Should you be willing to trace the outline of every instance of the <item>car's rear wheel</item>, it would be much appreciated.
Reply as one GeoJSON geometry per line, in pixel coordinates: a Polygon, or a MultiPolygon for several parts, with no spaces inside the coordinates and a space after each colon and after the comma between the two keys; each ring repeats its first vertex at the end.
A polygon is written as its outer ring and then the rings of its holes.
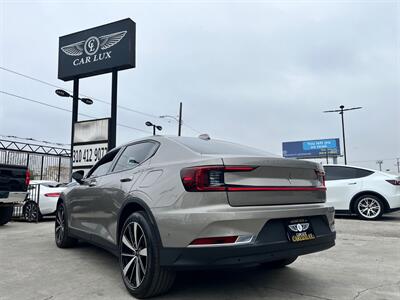
{"type": "Polygon", "coordinates": [[[274,268],[281,268],[293,263],[295,260],[296,262],[297,257],[292,257],[283,259],[280,260],[272,261],[260,264],[264,267],[273,269],[274,268]]]}
{"type": "Polygon", "coordinates": [[[357,214],[361,219],[368,220],[374,220],[379,219],[382,215],[384,211],[384,206],[382,202],[378,197],[371,195],[364,195],[357,199],[356,203],[355,204],[355,209],[357,213],[357,214]]]}
{"type": "Polygon", "coordinates": [[[36,202],[32,201],[28,201],[24,204],[23,209],[23,215],[25,220],[29,222],[33,222],[41,220],[42,216],[41,215],[40,210],[36,202]]]}
{"type": "Polygon", "coordinates": [[[57,207],[56,213],[55,228],[55,239],[56,245],[60,248],[68,248],[72,247],[77,243],[76,239],[69,236],[68,233],[68,225],[67,218],[64,205],[63,203],[59,203],[57,207]]]}
{"type": "Polygon", "coordinates": [[[160,266],[159,243],[154,230],[147,216],[144,212],[135,212],[125,221],[120,236],[120,265],[122,277],[125,285],[129,292],[134,296],[138,298],[145,298],[155,296],[167,292],[173,284],[175,277],[175,272],[171,269],[160,266]]]}
{"type": "Polygon", "coordinates": [[[0,207],[0,226],[3,225],[4,225],[10,221],[12,217],[13,211],[13,206],[2,206],[4,207],[0,207]]]}

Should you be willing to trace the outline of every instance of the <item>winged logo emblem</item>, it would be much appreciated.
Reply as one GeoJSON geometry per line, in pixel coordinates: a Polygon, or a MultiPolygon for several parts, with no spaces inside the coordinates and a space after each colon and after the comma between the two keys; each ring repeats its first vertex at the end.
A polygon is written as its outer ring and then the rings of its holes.
{"type": "Polygon", "coordinates": [[[294,232],[301,232],[306,231],[309,227],[309,223],[296,223],[298,224],[294,224],[288,225],[290,229],[294,232]]]}
{"type": "Polygon", "coordinates": [[[88,38],[88,39],[81,41],[68,45],[61,47],[61,50],[66,54],[70,56],[81,56],[84,52],[88,55],[92,55],[96,53],[98,49],[105,50],[112,47],[118,43],[123,39],[127,32],[128,31],[121,31],[110,34],[101,36],[98,38],[94,36],[88,38]]]}

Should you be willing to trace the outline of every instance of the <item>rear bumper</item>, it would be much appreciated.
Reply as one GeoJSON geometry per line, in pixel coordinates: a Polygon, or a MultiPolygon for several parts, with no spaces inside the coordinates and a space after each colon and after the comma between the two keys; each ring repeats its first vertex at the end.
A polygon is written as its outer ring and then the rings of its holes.
{"type": "Polygon", "coordinates": [[[390,208],[389,211],[395,211],[400,209],[400,194],[396,194],[394,195],[385,197],[388,203],[390,208]]]}
{"type": "Polygon", "coordinates": [[[15,204],[22,203],[25,199],[27,195],[27,192],[1,192],[0,203],[1,204],[15,204]]]}
{"type": "Polygon", "coordinates": [[[337,232],[333,231],[326,216],[322,215],[312,216],[307,218],[311,226],[316,237],[314,240],[299,242],[290,242],[287,236],[287,219],[272,219],[266,222],[254,241],[248,244],[200,247],[170,248],[162,248],[160,251],[162,265],[176,268],[207,268],[235,266],[245,264],[259,263],[294,257],[324,250],[334,246],[337,232]]]}
{"type": "MultiPolygon", "coordinates": [[[[205,237],[238,236],[251,236],[255,237],[259,236],[266,223],[273,220],[317,216],[324,216],[327,220],[328,224],[334,224],[334,208],[323,203],[319,204],[309,204],[266,206],[234,207],[227,205],[213,205],[194,208],[158,211],[153,210],[154,217],[159,231],[163,248],[186,248],[194,239],[205,237]]],[[[284,240],[287,239],[285,234],[284,240]]]]}
{"type": "Polygon", "coordinates": [[[161,265],[179,269],[192,269],[229,267],[260,263],[278,260],[286,258],[295,257],[325,250],[335,246],[336,231],[327,235],[318,237],[316,240],[298,243],[283,242],[264,244],[255,244],[243,246],[210,247],[206,248],[164,248],[160,250],[161,258],[161,265]]]}

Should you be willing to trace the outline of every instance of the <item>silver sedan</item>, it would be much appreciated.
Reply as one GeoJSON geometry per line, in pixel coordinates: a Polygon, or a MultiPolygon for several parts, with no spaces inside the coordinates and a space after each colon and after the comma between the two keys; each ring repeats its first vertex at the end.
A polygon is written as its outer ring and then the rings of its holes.
{"type": "Polygon", "coordinates": [[[130,293],[139,299],[165,293],[173,284],[176,270],[192,268],[207,268],[233,266],[257,263],[268,266],[281,267],[294,262],[298,256],[327,249],[335,245],[334,209],[326,204],[326,192],[323,168],[318,164],[306,161],[283,159],[253,148],[213,139],[203,136],[199,138],[154,136],[129,143],[110,151],[83,177],[83,172],[74,172],[73,177],[79,184],[64,191],[58,200],[55,233],[56,245],[61,248],[72,247],[80,238],[109,250],[119,258],[123,282],[130,293]]]}

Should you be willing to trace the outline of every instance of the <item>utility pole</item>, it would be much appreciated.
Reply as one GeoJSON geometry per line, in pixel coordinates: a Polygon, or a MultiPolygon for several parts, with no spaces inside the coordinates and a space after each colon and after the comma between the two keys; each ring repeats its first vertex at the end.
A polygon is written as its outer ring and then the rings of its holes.
{"type": "Polygon", "coordinates": [[[396,158],[396,161],[398,162],[396,162],[398,173],[400,173],[400,158],[396,158]]]}
{"type": "Polygon", "coordinates": [[[379,170],[382,171],[382,167],[383,161],[381,160],[377,160],[376,162],[379,166],[379,170]]]}
{"type": "Polygon", "coordinates": [[[345,165],[347,165],[347,161],[346,146],[345,136],[344,117],[344,113],[345,111],[361,109],[363,107],[356,107],[345,109],[344,110],[344,105],[340,105],[340,109],[338,110],[332,110],[324,111],[324,113],[328,113],[337,112],[341,115],[342,133],[343,145],[344,157],[344,161],[345,165]]]}
{"type": "Polygon", "coordinates": [[[182,119],[182,102],[180,102],[179,110],[179,114],[178,129],[178,136],[181,136],[182,119]]]}

